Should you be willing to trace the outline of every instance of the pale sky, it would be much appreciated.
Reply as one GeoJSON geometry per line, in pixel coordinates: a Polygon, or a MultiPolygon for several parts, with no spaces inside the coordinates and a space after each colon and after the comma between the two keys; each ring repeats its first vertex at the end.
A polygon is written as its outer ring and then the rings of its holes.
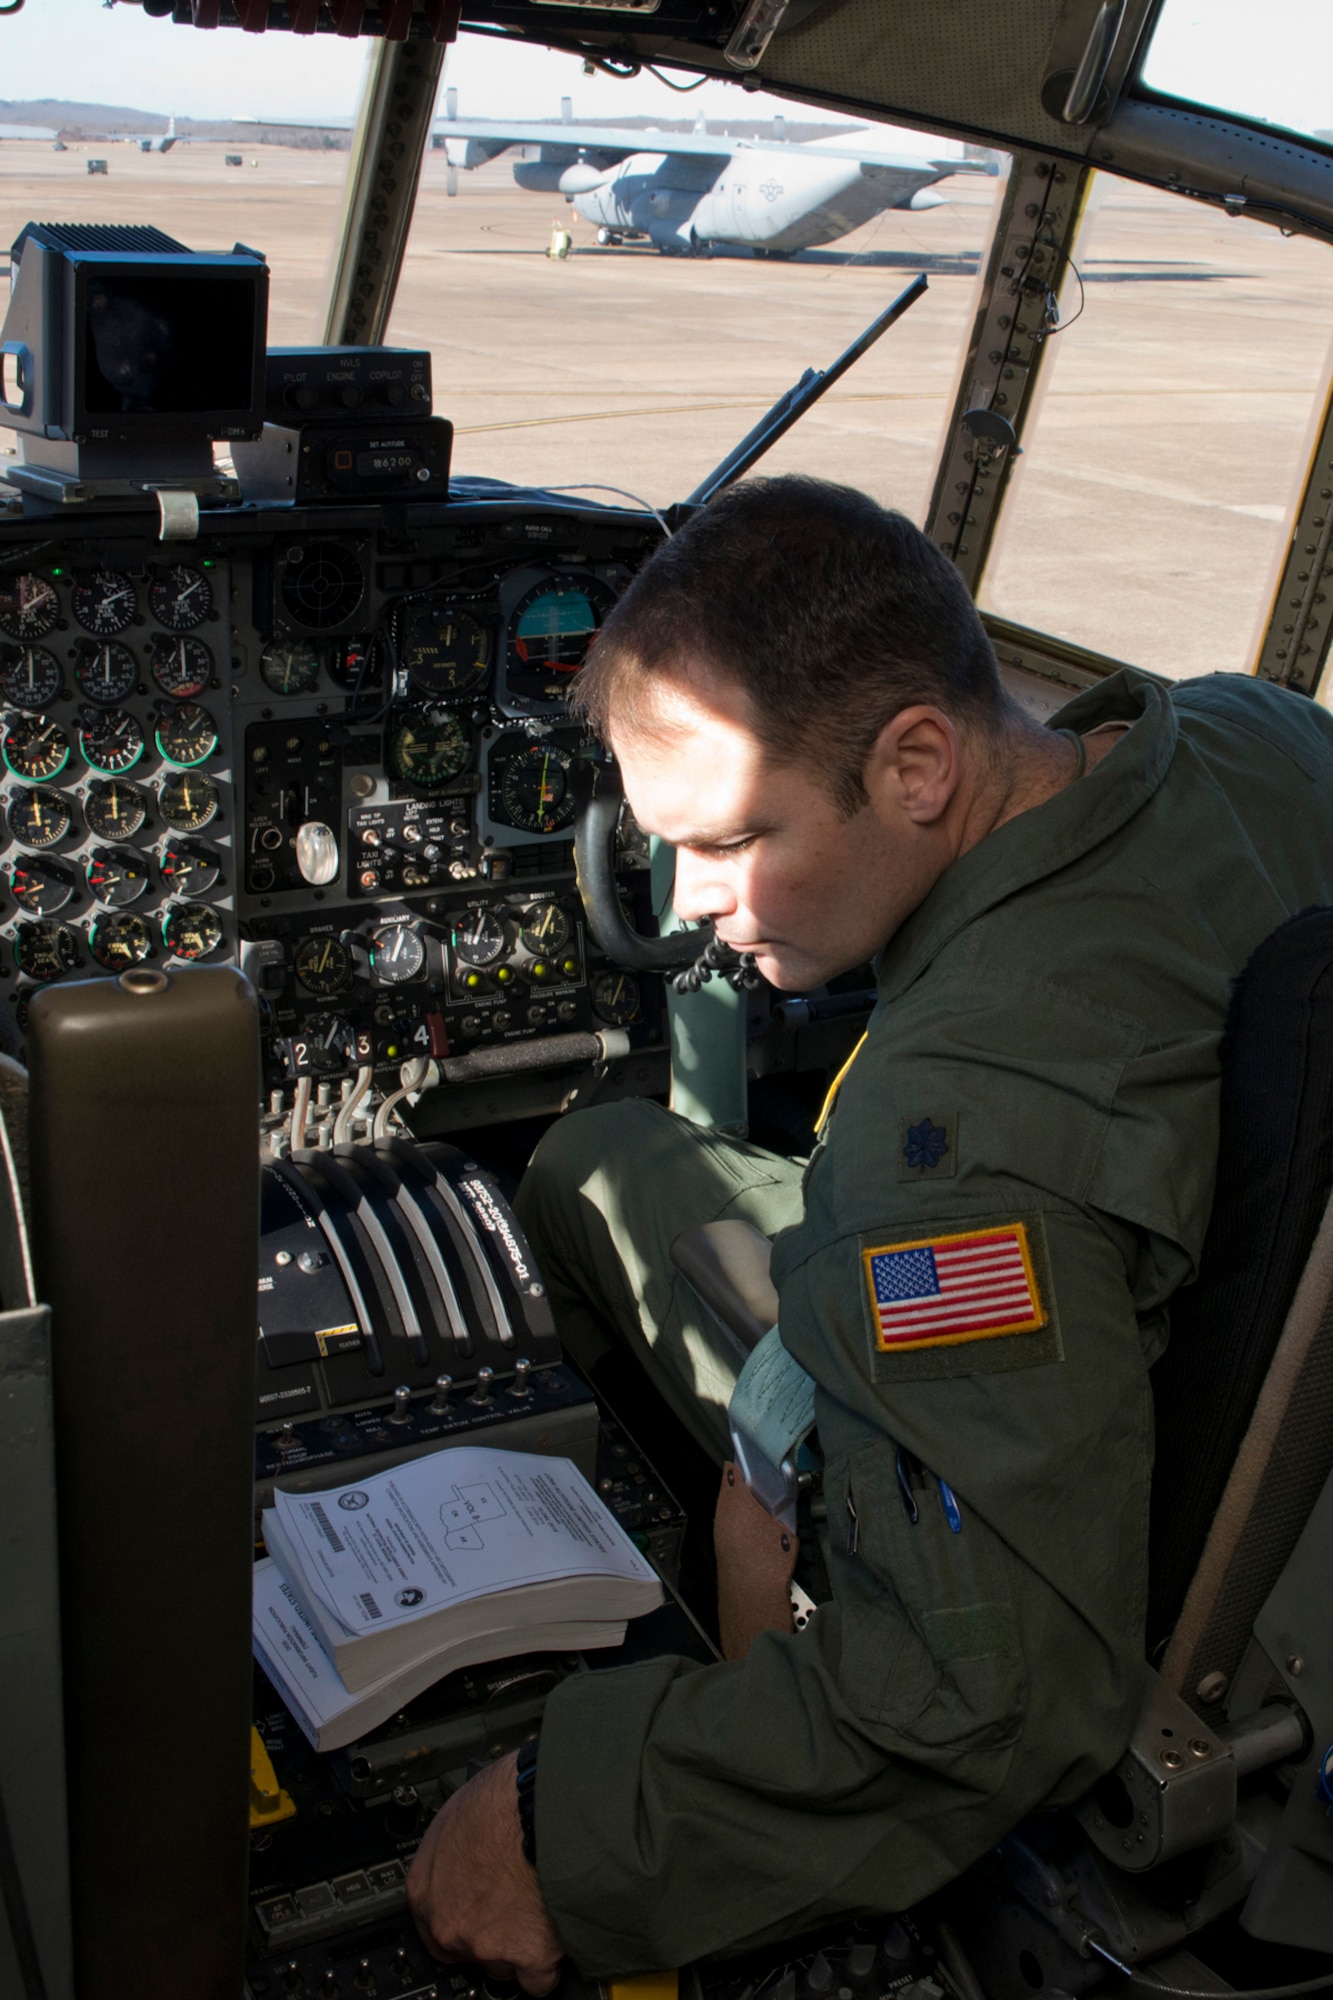
{"type": "MultiPolygon", "coordinates": [[[[246,35],[237,30],[203,32],[144,17],[132,0],[28,0],[20,13],[0,16],[0,96],[13,99],[48,97],[124,104],[148,111],[195,117],[346,115],[354,111],[365,46],[330,36],[246,35]]],[[[1158,87],[1306,130],[1333,126],[1333,7],[1328,0],[1168,0],[1146,75],[1158,87]]],[[[584,77],[579,60],[535,47],[497,47],[491,38],[464,35],[448,55],[445,82],[457,87],[463,116],[555,117],[563,94],[573,97],[575,117],[703,115],[712,119],[764,117],[793,106],[719,81],[681,97],[645,74],[630,82],[584,77]]]]}

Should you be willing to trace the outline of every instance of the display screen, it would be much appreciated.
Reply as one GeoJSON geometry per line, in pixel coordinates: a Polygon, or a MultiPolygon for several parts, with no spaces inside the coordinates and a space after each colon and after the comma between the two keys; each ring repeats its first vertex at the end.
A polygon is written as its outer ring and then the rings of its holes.
{"type": "Polygon", "coordinates": [[[256,285],[262,276],[258,267],[233,278],[195,272],[86,271],[83,289],[83,407],[89,417],[135,414],[160,417],[248,411],[252,406],[255,373],[256,285]]]}

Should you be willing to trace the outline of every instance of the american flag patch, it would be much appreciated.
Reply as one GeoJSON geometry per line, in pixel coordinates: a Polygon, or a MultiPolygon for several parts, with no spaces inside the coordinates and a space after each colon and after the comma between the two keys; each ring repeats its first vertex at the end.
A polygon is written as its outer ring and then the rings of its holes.
{"type": "Polygon", "coordinates": [[[862,1252],[879,1352],[943,1346],[1034,1330],[1047,1324],[1023,1223],[869,1249],[862,1252]]]}

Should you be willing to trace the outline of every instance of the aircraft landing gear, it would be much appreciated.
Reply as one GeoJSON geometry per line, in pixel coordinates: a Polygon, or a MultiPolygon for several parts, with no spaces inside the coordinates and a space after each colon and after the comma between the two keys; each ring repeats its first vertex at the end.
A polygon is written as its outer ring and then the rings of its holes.
{"type": "Polygon", "coordinates": [[[600,226],[597,231],[596,240],[600,247],[619,247],[623,244],[624,238],[620,233],[605,226],[600,226]]]}

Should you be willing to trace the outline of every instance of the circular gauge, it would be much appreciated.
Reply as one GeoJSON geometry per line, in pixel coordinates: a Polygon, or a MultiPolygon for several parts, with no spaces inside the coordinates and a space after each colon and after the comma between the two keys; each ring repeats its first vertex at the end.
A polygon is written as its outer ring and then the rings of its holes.
{"type": "Polygon", "coordinates": [[[339,940],[328,936],[305,937],[296,948],[293,961],[296,977],[307,991],[320,997],[332,997],[346,990],[352,982],[353,964],[351,954],[339,940]]]}
{"type": "Polygon", "coordinates": [[[201,844],[170,840],[163,850],[159,865],[164,878],[175,893],[187,896],[198,896],[214,886],[220,875],[220,859],[213,849],[201,844]]]}
{"type": "Polygon", "coordinates": [[[213,656],[206,644],[198,639],[158,634],[151,641],[151,671],[156,685],[166,694],[177,700],[190,700],[208,685],[214,674],[213,656]]]}
{"type": "Polygon", "coordinates": [[[19,649],[5,649],[3,661],[0,665],[0,686],[6,698],[23,709],[40,711],[59,698],[62,690],[62,676],[60,666],[53,654],[39,646],[26,646],[19,649]]]}
{"type": "Polygon", "coordinates": [[[276,693],[286,696],[306,694],[314,688],[318,679],[320,657],[318,649],[308,642],[293,641],[273,644],[266,648],[261,658],[260,671],[265,684],[276,693]]]}
{"type": "Polygon", "coordinates": [[[508,667],[510,674],[526,678],[574,675],[583,664],[593,638],[615,600],[610,588],[593,577],[567,575],[553,577],[529,590],[516,607],[509,621],[508,667]]]}
{"type": "Polygon", "coordinates": [[[217,788],[206,775],[185,771],[164,781],[158,790],[159,806],[164,822],[175,831],[190,834],[201,830],[213,820],[219,809],[220,800],[217,788]]]}
{"type": "Polygon", "coordinates": [[[70,756],[70,742],[64,731],[46,716],[21,714],[8,716],[0,742],[0,752],[11,773],[29,783],[53,779],[65,768],[70,756]]]}
{"type": "Polygon", "coordinates": [[[290,544],[283,553],[278,585],[284,607],[292,624],[308,631],[325,631],[350,622],[363,602],[367,582],[359,551],[339,541],[321,539],[309,542],[290,544]]]}
{"type": "Polygon", "coordinates": [[[109,637],[121,633],[133,622],[138,610],[137,592],[133,580],[125,574],[109,571],[98,571],[85,581],[75,586],[71,595],[71,608],[80,625],[95,635],[109,637]]]}
{"type": "Polygon", "coordinates": [[[638,1018],[641,1010],[640,988],[637,981],[631,974],[619,970],[602,972],[594,978],[591,989],[592,1005],[599,1018],[617,1026],[627,1025],[638,1018]]]}
{"type": "Polygon", "coordinates": [[[451,940],[455,955],[464,964],[481,967],[494,962],[504,951],[507,942],[505,928],[499,917],[484,909],[473,909],[465,912],[453,929],[451,940]]]}
{"type": "Polygon", "coordinates": [[[114,643],[98,646],[81,641],[75,673],[80,689],[93,701],[104,704],[114,704],[123,701],[134,689],[139,669],[133,654],[125,645],[114,643]]]}
{"type": "Polygon", "coordinates": [[[116,913],[96,916],[91,927],[90,941],[93,954],[103,967],[112,971],[121,971],[144,960],[152,950],[152,937],[147,925],[142,918],[132,914],[116,913]]]}
{"type": "Polygon", "coordinates": [[[422,707],[407,712],[391,733],[389,745],[390,768],[395,776],[422,789],[439,788],[461,773],[467,761],[469,750],[467,733],[458,718],[447,710],[422,707]]]}
{"type": "Polygon", "coordinates": [[[404,606],[400,614],[398,653],[415,689],[430,698],[477,694],[485,684],[490,656],[490,636],[485,626],[474,616],[441,601],[428,600],[404,606]]]}
{"type": "Polygon", "coordinates": [[[91,715],[80,726],[78,734],[80,748],[85,760],[92,769],[107,776],[120,775],[132,768],[142,755],[145,747],[142,729],[132,715],[120,708],[106,708],[91,715]]]}
{"type": "Polygon", "coordinates": [[[318,1014],[307,1017],[302,1023],[299,1034],[292,1042],[301,1044],[301,1068],[317,1074],[335,1074],[352,1066],[356,1056],[357,1035],[351,1024],[339,1016],[330,1014],[318,1014]]]}
{"type": "Polygon", "coordinates": [[[355,696],[366,690],[380,686],[382,677],[381,649],[369,638],[355,637],[339,641],[330,647],[325,664],[329,679],[342,691],[355,696]]]}
{"type": "Polygon", "coordinates": [[[425,965],[425,945],[420,933],[411,925],[384,926],[373,933],[370,942],[370,959],[372,970],[380,983],[394,985],[411,981],[419,976],[425,965]]]}
{"type": "Polygon", "coordinates": [[[156,575],[149,588],[149,607],[154,618],[172,631],[181,632],[192,630],[212,612],[214,605],[211,583],[203,571],[190,565],[174,565],[156,575]]]}
{"type": "Polygon", "coordinates": [[[90,830],[102,839],[125,840],[133,837],[143,827],[147,814],[147,798],[143,791],[132,783],[116,781],[105,782],[99,780],[90,784],[84,803],[84,814],[90,830]]]}
{"type": "Polygon", "coordinates": [[[147,859],[133,850],[99,847],[93,850],[85,869],[85,878],[89,890],[98,902],[110,908],[123,908],[137,900],[150,885],[151,872],[147,859]]]}
{"type": "Polygon", "coordinates": [[[45,921],[19,923],[14,942],[14,955],[18,970],[36,982],[48,982],[74,969],[78,963],[77,939],[74,932],[67,924],[45,921]]]}
{"type": "Polygon", "coordinates": [[[59,600],[54,585],[36,574],[26,573],[15,577],[0,577],[0,630],[14,638],[28,640],[42,637],[54,629],[59,617],[59,600]]]}
{"type": "Polygon", "coordinates": [[[519,830],[546,834],[571,823],[574,812],[574,800],[567,783],[573,760],[570,754],[552,743],[540,741],[525,745],[505,765],[499,791],[508,823],[519,830]]]}
{"type": "Polygon", "coordinates": [[[165,718],[155,732],[156,747],[166,761],[179,767],[188,768],[202,764],[217,747],[218,737],[216,727],[208,710],[198,703],[187,701],[165,718]]]}
{"type": "Polygon", "coordinates": [[[35,916],[50,916],[69,902],[75,891],[77,881],[71,869],[49,857],[35,856],[18,860],[14,865],[10,877],[10,887],[15,900],[23,909],[35,916]]]}
{"type": "Polygon", "coordinates": [[[168,950],[179,958],[191,961],[206,957],[222,943],[223,927],[216,913],[204,903],[191,901],[173,905],[165,912],[162,923],[162,939],[168,950]]]}
{"type": "Polygon", "coordinates": [[[54,845],[70,831],[72,815],[66,800],[59,793],[42,786],[36,786],[27,790],[15,792],[9,802],[6,817],[11,837],[25,847],[44,850],[54,845]]]}
{"type": "Polygon", "coordinates": [[[520,940],[525,949],[534,954],[550,954],[560,951],[567,942],[571,933],[571,924],[566,912],[556,903],[547,902],[530,907],[524,914],[519,932],[520,940]]]}

